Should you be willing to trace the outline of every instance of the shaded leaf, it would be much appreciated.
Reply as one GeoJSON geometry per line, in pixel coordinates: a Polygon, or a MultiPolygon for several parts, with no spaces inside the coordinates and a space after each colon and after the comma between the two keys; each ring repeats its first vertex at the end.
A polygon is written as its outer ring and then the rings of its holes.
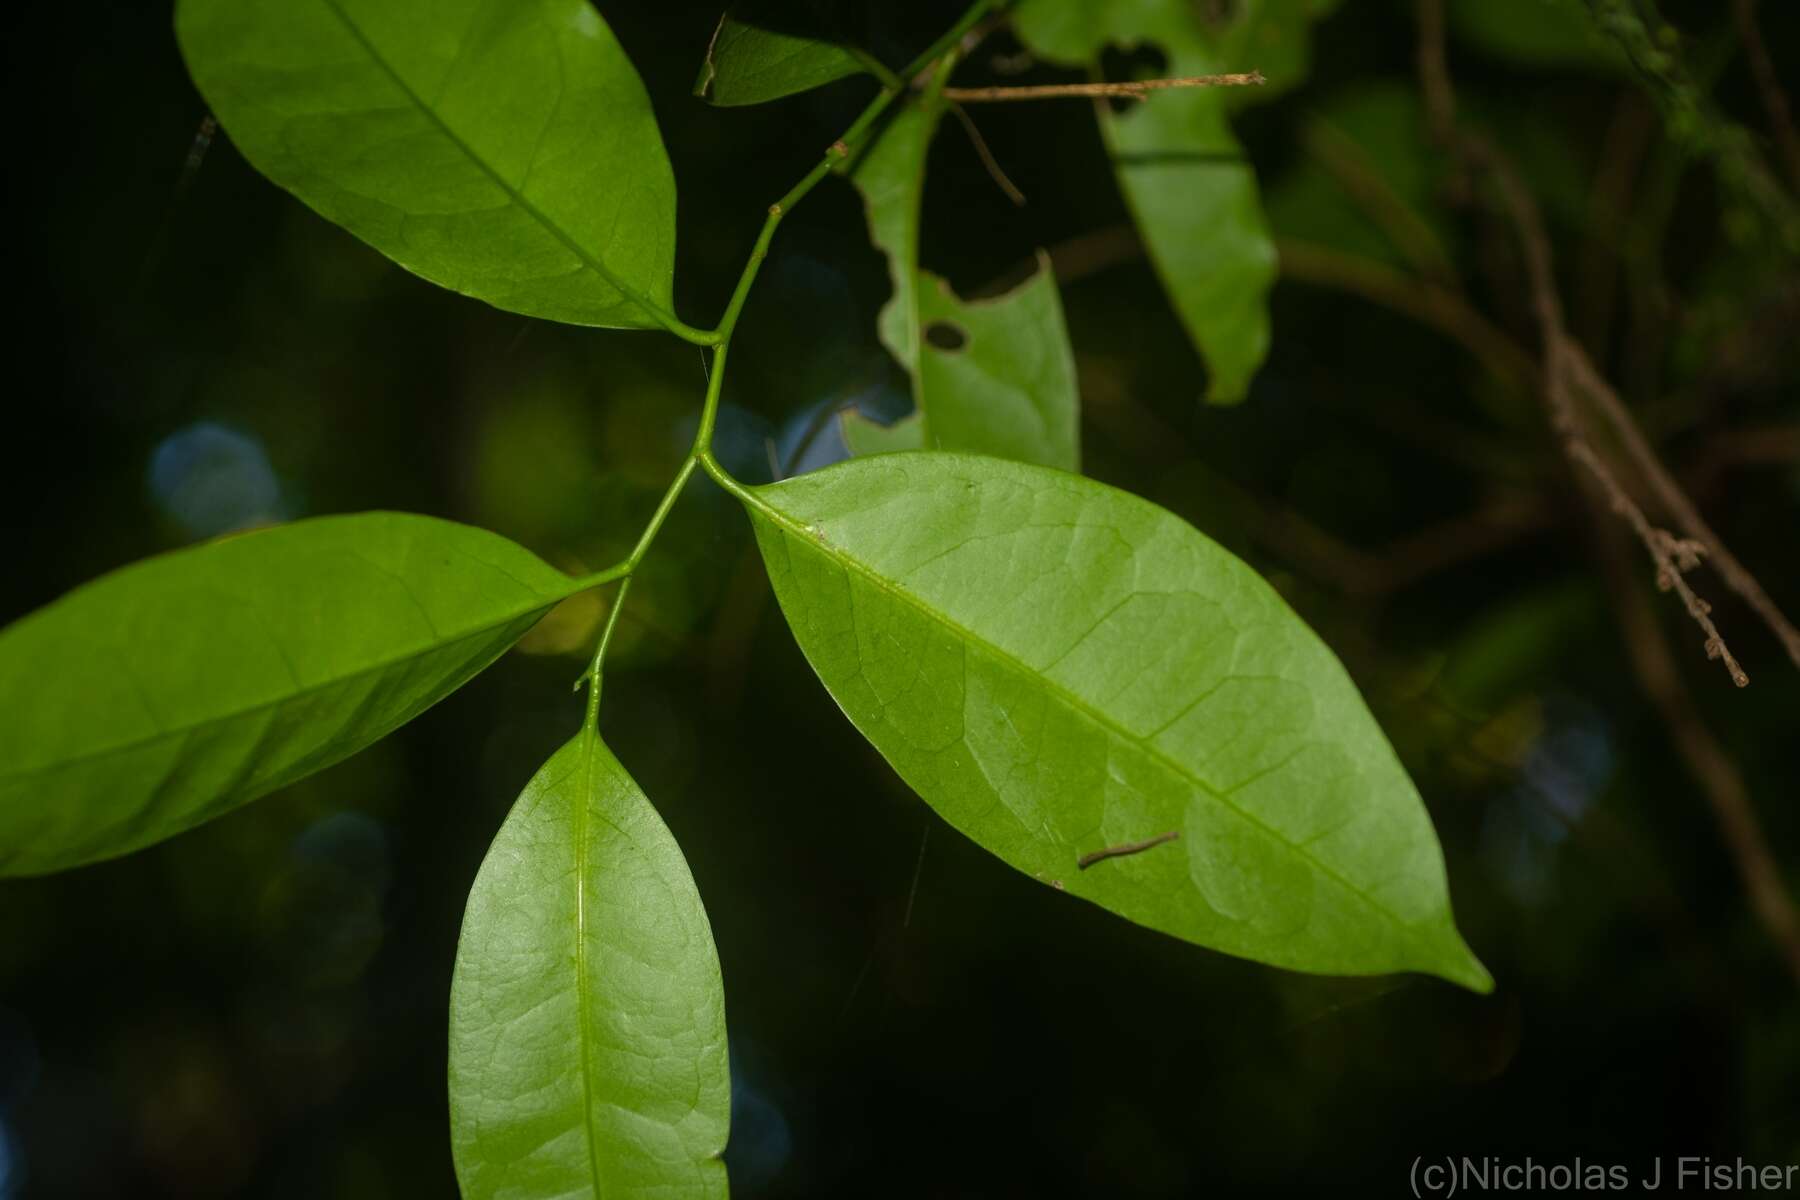
{"type": "Polygon", "coordinates": [[[345,758],[422,712],[494,660],[550,607],[582,585],[493,533],[421,516],[376,513],[306,520],[168,554],[110,573],[0,632],[0,853],[0,875],[37,874],[113,856],[154,843],[345,758]]]}
{"type": "Polygon", "coordinates": [[[855,168],[851,179],[864,194],[873,240],[888,256],[894,292],[878,318],[881,340],[912,377],[915,413],[893,427],[884,427],[852,410],[841,418],[845,442],[854,454],[925,447],[983,453],[1075,471],[1079,469],[1078,394],[1075,367],[1059,297],[1047,257],[1040,254],[1037,274],[1009,294],[976,302],[961,300],[946,281],[919,267],[920,219],[928,149],[943,110],[940,103],[926,102],[898,114],[855,168]],[[939,323],[944,338],[926,336],[939,323]]]}
{"type": "Polygon", "coordinates": [[[767,4],[737,4],[721,16],[694,87],[694,94],[720,107],[756,104],[816,88],[867,70],[855,53],[830,39],[826,22],[815,18],[805,7],[791,4],[778,6],[767,4]]]}
{"type": "Polygon", "coordinates": [[[1603,33],[1580,0],[1515,0],[1511,3],[1495,4],[1488,0],[1449,0],[1445,8],[1449,28],[1459,41],[1482,51],[1500,61],[1524,67],[1572,69],[1599,74],[1620,74],[1629,70],[1629,63],[1618,44],[1603,33]]]}
{"type": "Polygon", "coordinates": [[[1019,870],[1148,926],[1243,957],[1300,970],[1346,975],[1420,969],[1480,990],[1491,982],[1453,928],[1441,853],[1419,796],[1337,659],[1251,569],[1179,519],[1148,502],[1071,474],[975,456],[917,453],[862,459],[744,493],[774,588],[803,651],[845,711],[909,784],[954,825],[1019,870]],[[1151,847],[1079,868],[1083,855],[1145,841],[1151,847]]]}
{"type": "Polygon", "coordinates": [[[1268,220],[1278,235],[1399,267],[1411,267],[1420,259],[1437,264],[1447,273],[1456,229],[1438,198],[1444,182],[1445,162],[1428,145],[1423,108],[1416,87],[1396,80],[1356,86],[1324,103],[1303,128],[1305,155],[1268,190],[1268,220]]]}
{"type": "Polygon", "coordinates": [[[729,1186],[720,1156],[727,1138],[730,1092],[722,984],[710,927],[684,857],[653,807],[590,725],[546,761],[515,803],[477,875],[464,918],[451,994],[449,1076],[453,1149],[459,1182],[466,1200],[551,1196],[614,1200],[636,1197],[725,1197],[729,1186]]]}
{"type": "Polygon", "coordinates": [[[1242,0],[1232,21],[1216,27],[1205,20],[1200,6],[1157,0],[1024,0],[1015,13],[1019,37],[1044,57],[1094,68],[1108,46],[1157,45],[1166,57],[1165,75],[1175,77],[1261,69],[1271,82],[1261,88],[1161,90],[1121,114],[1099,105],[1101,125],[1125,196],[1157,274],[1210,373],[1208,399],[1219,404],[1242,400],[1269,347],[1267,296],[1277,272],[1275,248],[1262,213],[1254,173],[1228,123],[1231,107],[1261,100],[1299,81],[1307,67],[1307,24],[1334,5],[1316,0],[1242,0]]]}
{"type": "Polygon", "coordinates": [[[840,415],[841,432],[847,448],[852,455],[864,456],[925,448],[924,433],[921,417],[916,411],[890,424],[883,424],[855,410],[847,410],[840,415]]]}
{"type": "Polygon", "coordinates": [[[674,179],[646,92],[621,47],[587,0],[180,0],[176,27],[189,70],[231,138],[255,167],[321,213],[421,277],[510,311],[582,325],[649,328],[671,321],[676,197],[674,179]]]}

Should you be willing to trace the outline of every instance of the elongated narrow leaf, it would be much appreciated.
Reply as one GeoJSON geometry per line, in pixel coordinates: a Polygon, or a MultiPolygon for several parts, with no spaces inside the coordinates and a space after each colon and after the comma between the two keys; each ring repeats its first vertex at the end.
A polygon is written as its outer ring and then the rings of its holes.
{"type": "Polygon", "coordinates": [[[1143,500],[1073,475],[995,459],[925,452],[856,460],[747,493],[759,543],[783,611],[809,660],[850,718],[907,781],[952,824],[1023,872],[1144,924],[1219,950],[1299,970],[1350,975],[1420,969],[1481,990],[1490,982],[1453,927],[1440,849],[1418,795],[1337,659],[1252,570],[1178,518],[1143,500]]]}
{"type": "Polygon", "coordinates": [[[553,1197],[595,1200],[677,1200],[728,1195],[722,1153],[729,1123],[730,1087],[721,979],[708,921],[681,851],[645,797],[590,726],[555,754],[527,785],[490,849],[472,889],[462,929],[451,996],[449,1078],[454,1158],[464,1200],[553,1197]]]}
{"type": "Polygon", "coordinates": [[[493,661],[549,608],[576,589],[575,582],[508,540],[481,530],[415,515],[376,513],[307,520],[165,555],[113,572],[0,632],[0,875],[38,874],[116,855],[159,841],[351,755],[424,710],[493,661]]]}
{"type": "Polygon", "coordinates": [[[245,157],[275,182],[408,269],[434,282],[508,310],[581,325],[651,328],[671,309],[676,188],[648,98],[628,58],[587,0],[180,0],[176,22],[181,46],[196,83],[245,157]]]}
{"type": "Polygon", "coordinates": [[[804,4],[776,3],[737,4],[721,16],[694,87],[694,94],[718,106],[752,105],[805,91],[863,72],[866,68],[853,52],[829,39],[829,24],[804,4]]]}
{"type": "Polygon", "coordinates": [[[1300,78],[1307,66],[1306,24],[1332,5],[1318,0],[1242,0],[1230,22],[1215,27],[1204,15],[1202,6],[1151,0],[1024,0],[1015,14],[1018,34],[1043,56],[1073,65],[1095,65],[1108,45],[1154,44],[1166,57],[1165,75],[1175,77],[1261,69],[1271,82],[1262,88],[1164,90],[1120,113],[1097,107],[1122,189],[1157,273],[1210,374],[1208,398],[1220,404],[1243,399],[1270,343],[1266,297],[1278,272],[1275,249],[1262,212],[1254,172],[1229,126],[1228,115],[1233,106],[1262,98],[1300,78]]]}
{"type": "Polygon", "coordinates": [[[925,447],[990,454],[1075,471],[1079,464],[1078,394],[1075,367],[1059,298],[1047,258],[1041,255],[1038,273],[1007,295],[977,302],[963,301],[945,281],[919,267],[920,217],[928,150],[942,107],[928,102],[897,115],[857,166],[851,178],[865,196],[873,240],[888,255],[894,292],[878,319],[883,343],[912,376],[915,411],[901,423],[885,428],[852,411],[841,421],[846,443],[857,454],[925,447]]]}

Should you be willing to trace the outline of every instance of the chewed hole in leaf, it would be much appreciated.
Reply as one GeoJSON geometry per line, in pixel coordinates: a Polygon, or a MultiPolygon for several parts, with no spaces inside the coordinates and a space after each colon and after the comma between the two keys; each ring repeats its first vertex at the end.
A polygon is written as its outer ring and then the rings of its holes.
{"type": "MultiPolygon", "coordinates": [[[[1102,53],[1101,62],[1104,79],[1116,81],[1136,81],[1168,77],[1168,61],[1166,56],[1156,45],[1140,44],[1130,48],[1110,47],[1102,53]]],[[[1111,111],[1117,114],[1127,113],[1139,107],[1142,101],[1127,97],[1109,97],[1106,101],[1111,111]]]]}
{"type": "Polygon", "coordinates": [[[968,344],[968,334],[961,326],[952,321],[939,319],[931,322],[923,330],[924,340],[932,347],[943,352],[954,353],[963,350],[968,344]]]}

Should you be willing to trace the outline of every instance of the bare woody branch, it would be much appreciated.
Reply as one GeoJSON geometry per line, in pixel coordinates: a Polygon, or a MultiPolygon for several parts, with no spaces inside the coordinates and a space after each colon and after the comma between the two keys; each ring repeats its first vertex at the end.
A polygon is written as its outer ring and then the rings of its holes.
{"type": "Polygon", "coordinates": [[[1679,668],[1648,601],[1634,581],[1615,534],[1602,527],[1599,531],[1601,557],[1620,620],[1620,633],[1639,685],[1658,711],[1674,745],[1711,808],[1755,915],[1773,940],[1789,973],[1800,984],[1800,917],[1768,845],[1737,766],[1705,722],[1682,683],[1679,668]]]}
{"type": "MultiPolygon", "coordinates": [[[[1535,200],[1505,156],[1480,137],[1455,130],[1454,99],[1445,62],[1442,0],[1419,0],[1420,74],[1434,132],[1471,167],[1492,177],[1521,245],[1543,343],[1542,384],[1550,415],[1568,456],[1599,484],[1615,511],[1632,526],[1657,566],[1659,586],[1677,591],[1707,636],[1708,655],[1722,659],[1741,687],[1743,674],[1710,621],[1708,606],[1686,587],[1682,573],[1718,547],[1700,539],[1681,540],[1651,526],[1587,439],[1574,400],[1574,386],[1591,394],[1599,376],[1566,331],[1547,235],[1535,200]]],[[[1677,664],[1617,552],[1612,528],[1599,522],[1602,557],[1621,618],[1628,653],[1643,690],[1659,710],[1677,748],[1705,794],[1755,913],[1795,978],[1800,983],[1800,920],[1736,765],[1705,724],[1682,682],[1677,664]]],[[[1643,436],[1621,403],[1607,418],[1643,436]]],[[[1607,387],[1600,406],[1617,395],[1607,387]]]]}
{"type": "MultiPolygon", "coordinates": [[[[1682,562],[1718,552],[1716,537],[1694,538],[1691,543],[1674,543],[1664,531],[1653,529],[1590,442],[1575,402],[1573,384],[1580,382],[1584,391],[1593,390],[1586,374],[1592,367],[1568,333],[1555,280],[1549,241],[1537,204],[1511,164],[1489,143],[1473,134],[1461,134],[1455,144],[1467,161],[1492,177],[1519,237],[1543,344],[1542,384],[1551,421],[1571,462],[1584,468],[1600,485],[1613,510],[1635,527],[1655,565],[1659,587],[1677,592],[1704,634],[1707,657],[1722,660],[1736,685],[1745,686],[1749,680],[1709,617],[1710,605],[1693,593],[1682,578],[1682,562]],[[1669,545],[1682,545],[1680,553],[1670,553],[1669,545]]],[[[1621,404],[1609,420],[1626,422],[1641,440],[1635,422],[1621,404]]],[[[1669,489],[1679,494],[1679,487],[1669,478],[1669,489]]],[[[1690,514],[1693,507],[1682,498],[1690,514]]]]}
{"type": "Polygon", "coordinates": [[[1800,668],[1800,633],[1753,575],[1714,532],[1667,469],[1613,388],[1608,385],[1582,349],[1571,343],[1566,348],[1567,364],[1574,380],[1616,432],[1623,447],[1649,483],[1653,492],[1690,539],[1702,544],[1718,574],[1772,630],[1795,665],[1800,668]]]}
{"type": "Polygon", "coordinates": [[[1656,565],[1656,582],[1660,590],[1677,592],[1690,616],[1707,636],[1704,645],[1708,658],[1722,659],[1736,686],[1747,686],[1749,677],[1727,647],[1710,616],[1711,606],[1697,595],[1684,579],[1684,572],[1698,567],[1705,552],[1704,544],[1692,539],[1682,539],[1651,525],[1641,510],[1619,486],[1586,441],[1577,441],[1568,448],[1570,457],[1588,470],[1607,498],[1610,508],[1630,525],[1656,565]]]}
{"type": "Polygon", "coordinates": [[[1267,81],[1259,71],[1133,81],[1112,81],[1042,85],[978,87],[972,88],[948,87],[941,90],[947,100],[963,103],[1014,102],[1066,98],[1110,98],[1141,99],[1158,90],[1262,85],[1267,81]]]}

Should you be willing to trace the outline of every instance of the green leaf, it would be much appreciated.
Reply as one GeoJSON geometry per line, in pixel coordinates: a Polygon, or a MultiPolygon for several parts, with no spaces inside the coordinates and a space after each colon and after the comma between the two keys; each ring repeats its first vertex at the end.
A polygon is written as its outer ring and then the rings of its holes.
{"type": "Polygon", "coordinates": [[[1478,49],[1502,62],[1528,68],[1559,68],[1606,75],[1624,74],[1630,70],[1630,63],[1614,39],[1608,38],[1580,0],[1517,0],[1499,5],[1487,0],[1450,0],[1445,9],[1450,30],[1460,42],[1478,49]]]}
{"type": "Polygon", "coordinates": [[[959,299],[946,281],[919,267],[920,218],[929,146],[942,112],[941,102],[929,101],[898,114],[856,166],[851,178],[865,197],[873,240],[888,256],[894,292],[878,318],[881,340],[912,376],[915,413],[891,428],[851,411],[842,418],[843,437],[854,454],[926,447],[990,454],[1074,471],[1079,469],[1078,393],[1075,366],[1059,298],[1047,256],[1040,255],[1038,273],[1007,295],[976,302],[959,299]]]}
{"type": "Polygon", "coordinates": [[[1427,262],[1449,275],[1456,229],[1438,198],[1444,183],[1445,162],[1427,141],[1425,117],[1416,87],[1393,79],[1355,85],[1328,99],[1304,125],[1301,139],[1307,153],[1268,190],[1267,208],[1270,224],[1279,236],[1404,268],[1427,262]],[[1372,213],[1372,208],[1386,214],[1385,221],[1372,213]]]}
{"type": "Polygon", "coordinates": [[[105,575],[0,632],[0,864],[0,875],[39,874],[125,853],[162,840],[347,757],[420,713],[494,660],[550,607],[583,586],[501,536],[414,514],[375,513],[306,520],[164,555],[105,575]]]}
{"type": "Polygon", "coordinates": [[[621,47],[587,0],[181,0],[177,14],[178,38],[195,81],[246,159],[273,180],[413,273],[509,311],[581,325],[646,328],[671,324],[676,187],[646,92],[621,47]]]}
{"type": "Polygon", "coordinates": [[[890,424],[883,424],[855,410],[847,410],[840,415],[840,428],[846,447],[852,455],[861,456],[924,449],[925,445],[922,418],[917,410],[890,424]]]}
{"type": "Polygon", "coordinates": [[[1208,399],[1218,404],[1242,400],[1269,347],[1267,296],[1277,274],[1276,252],[1259,203],[1255,174],[1229,127],[1228,112],[1236,106],[1261,100],[1298,81],[1307,67],[1307,23],[1333,6],[1320,0],[1242,0],[1232,23],[1210,26],[1198,5],[1158,0],[1024,0],[1014,14],[1020,38],[1046,58],[1094,68],[1108,45],[1156,44],[1166,56],[1165,76],[1176,77],[1262,69],[1271,82],[1262,88],[1176,89],[1158,92],[1121,114],[1099,105],[1101,125],[1124,193],[1157,274],[1210,373],[1208,399]]]}
{"type": "Polygon", "coordinates": [[[957,828],[1026,874],[1149,926],[1222,951],[1297,970],[1342,974],[1424,970],[1481,991],[1492,983],[1453,927],[1440,849],[1419,796],[1338,660],[1251,569],[1178,518],[1145,501],[1075,475],[995,459],[927,452],[862,459],[743,493],[777,597],[803,651],[845,712],[911,786],[957,828]],[[1080,866],[1084,854],[1173,835],[1150,848],[1080,866]]]}
{"type": "Polygon", "coordinates": [[[682,854],[650,803],[589,725],[550,759],[531,780],[502,826],[475,880],[462,928],[451,995],[449,1081],[455,1166],[465,1200],[512,1198],[726,1197],[729,1185],[721,1155],[728,1131],[730,1090],[722,985],[708,920],[682,854]]]}
{"type": "Polygon", "coordinates": [[[694,94],[718,106],[751,105],[806,91],[868,70],[855,52],[831,40],[825,23],[801,5],[736,4],[721,16],[694,87],[694,94]]]}

